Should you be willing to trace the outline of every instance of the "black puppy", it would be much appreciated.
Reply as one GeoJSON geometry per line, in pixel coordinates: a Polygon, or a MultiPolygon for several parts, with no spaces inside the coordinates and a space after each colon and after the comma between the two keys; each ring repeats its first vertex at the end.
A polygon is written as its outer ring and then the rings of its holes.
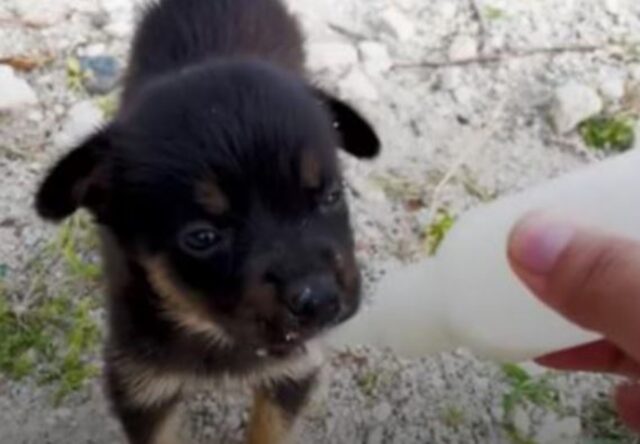
{"type": "Polygon", "coordinates": [[[302,37],[295,21],[277,0],[162,0],[148,9],[135,38],[122,104],[116,119],[62,159],[48,175],[37,195],[37,210],[45,218],[58,222],[82,206],[90,211],[101,228],[109,290],[109,334],[106,351],[106,377],[109,396],[131,444],[174,443],[168,423],[183,392],[204,381],[234,379],[251,384],[256,394],[249,434],[250,443],[282,443],[313,386],[319,365],[312,338],[353,315],[359,306],[359,275],[337,156],[337,146],[362,159],[376,156],[380,146],[375,132],[351,107],[310,86],[305,79],[302,37]]]}

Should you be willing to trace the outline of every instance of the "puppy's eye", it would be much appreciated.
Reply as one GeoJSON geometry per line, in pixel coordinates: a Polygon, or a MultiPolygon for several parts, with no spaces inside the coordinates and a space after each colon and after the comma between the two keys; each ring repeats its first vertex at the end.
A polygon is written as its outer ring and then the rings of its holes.
{"type": "Polygon", "coordinates": [[[185,228],[181,233],[179,239],[180,246],[185,252],[198,257],[202,257],[211,254],[219,244],[221,239],[220,233],[212,226],[206,223],[196,223],[185,228]]]}
{"type": "Polygon", "coordinates": [[[335,207],[339,205],[343,202],[344,197],[344,193],[342,187],[333,189],[327,193],[321,198],[320,203],[321,208],[326,209],[330,209],[335,207]]]}

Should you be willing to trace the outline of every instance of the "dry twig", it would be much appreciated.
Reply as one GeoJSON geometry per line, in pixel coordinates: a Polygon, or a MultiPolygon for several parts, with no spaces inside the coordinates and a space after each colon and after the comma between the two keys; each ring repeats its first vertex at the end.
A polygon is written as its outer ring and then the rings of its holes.
{"type": "Polygon", "coordinates": [[[506,60],[531,57],[539,55],[554,55],[566,53],[575,53],[592,52],[605,49],[607,45],[581,44],[567,45],[542,48],[534,48],[521,50],[513,52],[505,52],[481,55],[475,57],[446,61],[429,61],[398,63],[393,66],[394,69],[427,68],[431,68],[435,69],[458,66],[464,66],[476,64],[484,64],[497,63],[506,60]]]}

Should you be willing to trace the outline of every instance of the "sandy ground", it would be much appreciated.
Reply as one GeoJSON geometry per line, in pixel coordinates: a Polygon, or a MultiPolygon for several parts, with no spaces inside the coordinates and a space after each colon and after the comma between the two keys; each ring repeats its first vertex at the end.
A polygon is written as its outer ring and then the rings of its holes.
{"type": "MultiPolygon", "coordinates": [[[[426,254],[422,233],[440,208],[454,214],[597,159],[574,132],[558,136],[549,125],[548,108],[555,89],[567,81],[578,81],[598,92],[609,109],[617,109],[640,80],[640,3],[635,0],[475,0],[289,0],[292,9],[300,16],[308,36],[310,65],[320,84],[359,105],[375,124],[384,142],[384,153],[377,162],[362,165],[345,158],[361,258],[371,276],[389,261],[409,261],[426,254]]],[[[419,361],[402,361],[387,353],[363,350],[340,354],[327,367],[327,385],[300,425],[301,443],[631,443],[603,407],[611,382],[598,376],[545,374],[531,364],[526,367],[537,383],[548,378],[555,404],[537,405],[526,398],[505,411],[504,398],[518,390],[498,365],[480,362],[463,352],[442,355],[419,361]]],[[[41,243],[57,231],[38,222],[29,204],[36,182],[51,159],[68,149],[71,140],[96,124],[94,96],[69,86],[67,59],[84,55],[108,55],[123,63],[135,11],[131,0],[0,0],[0,59],[27,55],[52,61],[29,72],[18,73],[37,94],[37,104],[0,115],[0,262],[8,267],[7,280],[24,287],[22,270],[41,243]]],[[[56,407],[50,403],[50,387],[40,387],[28,379],[18,383],[0,376],[0,443],[100,444],[122,442],[117,425],[110,418],[97,380],[56,407]]],[[[232,394],[202,394],[191,401],[184,431],[195,442],[240,442],[246,419],[244,396],[232,394]]]]}

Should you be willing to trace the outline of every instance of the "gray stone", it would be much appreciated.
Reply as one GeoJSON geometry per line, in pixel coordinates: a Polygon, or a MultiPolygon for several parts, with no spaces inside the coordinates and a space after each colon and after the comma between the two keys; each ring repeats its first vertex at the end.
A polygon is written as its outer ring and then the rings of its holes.
{"type": "Polygon", "coordinates": [[[23,21],[31,25],[38,26],[51,26],[60,23],[70,11],[69,2],[61,1],[45,1],[19,0],[14,3],[17,12],[23,21]]]}
{"type": "Polygon", "coordinates": [[[620,76],[612,75],[608,76],[602,80],[599,86],[599,90],[602,96],[607,99],[614,102],[618,101],[623,98],[625,94],[626,84],[624,77],[620,76]]]}
{"type": "Polygon", "coordinates": [[[374,427],[369,433],[366,442],[368,444],[383,444],[384,442],[384,431],[382,427],[374,427]]]}
{"type": "Polygon", "coordinates": [[[478,44],[475,38],[467,35],[460,35],[455,37],[451,44],[449,48],[448,55],[450,60],[462,60],[472,58],[477,56],[478,50],[478,44]]]}
{"type": "Polygon", "coordinates": [[[519,406],[515,408],[513,415],[513,424],[517,431],[523,436],[529,436],[530,431],[531,427],[531,420],[528,413],[521,407],[519,406]]]}
{"type": "Polygon", "coordinates": [[[341,72],[358,63],[358,55],[354,46],[348,43],[342,42],[321,42],[317,43],[312,43],[307,46],[308,64],[309,69],[316,73],[325,70],[335,72],[341,72]]]}
{"type": "Polygon", "coordinates": [[[377,101],[379,97],[379,93],[367,75],[360,69],[357,68],[351,71],[348,75],[339,82],[339,87],[344,96],[362,99],[369,101],[377,101]]]}
{"type": "Polygon", "coordinates": [[[373,41],[364,41],[359,44],[359,49],[362,55],[365,70],[371,74],[380,74],[389,70],[394,65],[388,51],[387,46],[381,43],[373,41]]]}
{"type": "Polygon", "coordinates": [[[608,13],[613,15],[616,16],[620,14],[622,10],[622,5],[620,4],[620,0],[604,0],[604,5],[605,9],[608,13]]]}
{"type": "Polygon", "coordinates": [[[132,0],[102,0],[102,6],[109,16],[109,21],[106,25],[104,30],[113,36],[122,38],[128,36],[133,32],[134,24],[134,6],[132,0]]]}
{"type": "Polygon", "coordinates": [[[88,100],[77,103],[71,107],[68,112],[61,131],[55,138],[55,144],[59,147],[67,147],[72,146],[80,142],[98,128],[103,123],[104,117],[102,111],[92,101],[88,100]]]}
{"type": "Polygon", "coordinates": [[[415,35],[416,31],[414,25],[409,18],[397,9],[392,7],[385,10],[381,15],[381,21],[383,29],[397,39],[401,41],[406,41],[412,39],[415,35]]]}
{"type": "Polygon", "coordinates": [[[438,9],[437,11],[442,19],[445,21],[450,21],[454,19],[458,11],[458,6],[456,2],[448,1],[443,1],[435,3],[438,9]]]}
{"type": "Polygon", "coordinates": [[[551,108],[551,116],[554,127],[558,134],[566,134],[572,131],[583,121],[600,113],[603,109],[603,101],[594,89],[581,83],[575,82],[568,82],[555,90],[551,108]]]}
{"type": "Polygon", "coordinates": [[[38,103],[38,99],[35,92],[25,80],[17,76],[13,68],[7,65],[0,65],[0,112],[7,112],[21,109],[38,103]]]}
{"type": "Polygon", "coordinates": [[[570,417],[559,420],[545,422],[536,434],[535,441],[540,444],[577,444],[583,441],[581,439],[582,428],[580,418],[576,417],[570,417]]]}
{"type": "Polygon", "coordinates": [[[392,406],[388,402],[383,402],[376,406],[373,410],[372,414],[375,420],[380,423],[383,423],[390,418],[393,412],[392,406]]]}
{"type": "Polygon", "coordinates": [[[91,94],[106,94],[112,91],[117,85],[121,76],[121,68],[119,63],[114,57],[106,55],[98,55],[96,56],[83,56],[78,59],[83,72],[87,74],[84,79],[84,85],[87,91],[91,94]]]}

